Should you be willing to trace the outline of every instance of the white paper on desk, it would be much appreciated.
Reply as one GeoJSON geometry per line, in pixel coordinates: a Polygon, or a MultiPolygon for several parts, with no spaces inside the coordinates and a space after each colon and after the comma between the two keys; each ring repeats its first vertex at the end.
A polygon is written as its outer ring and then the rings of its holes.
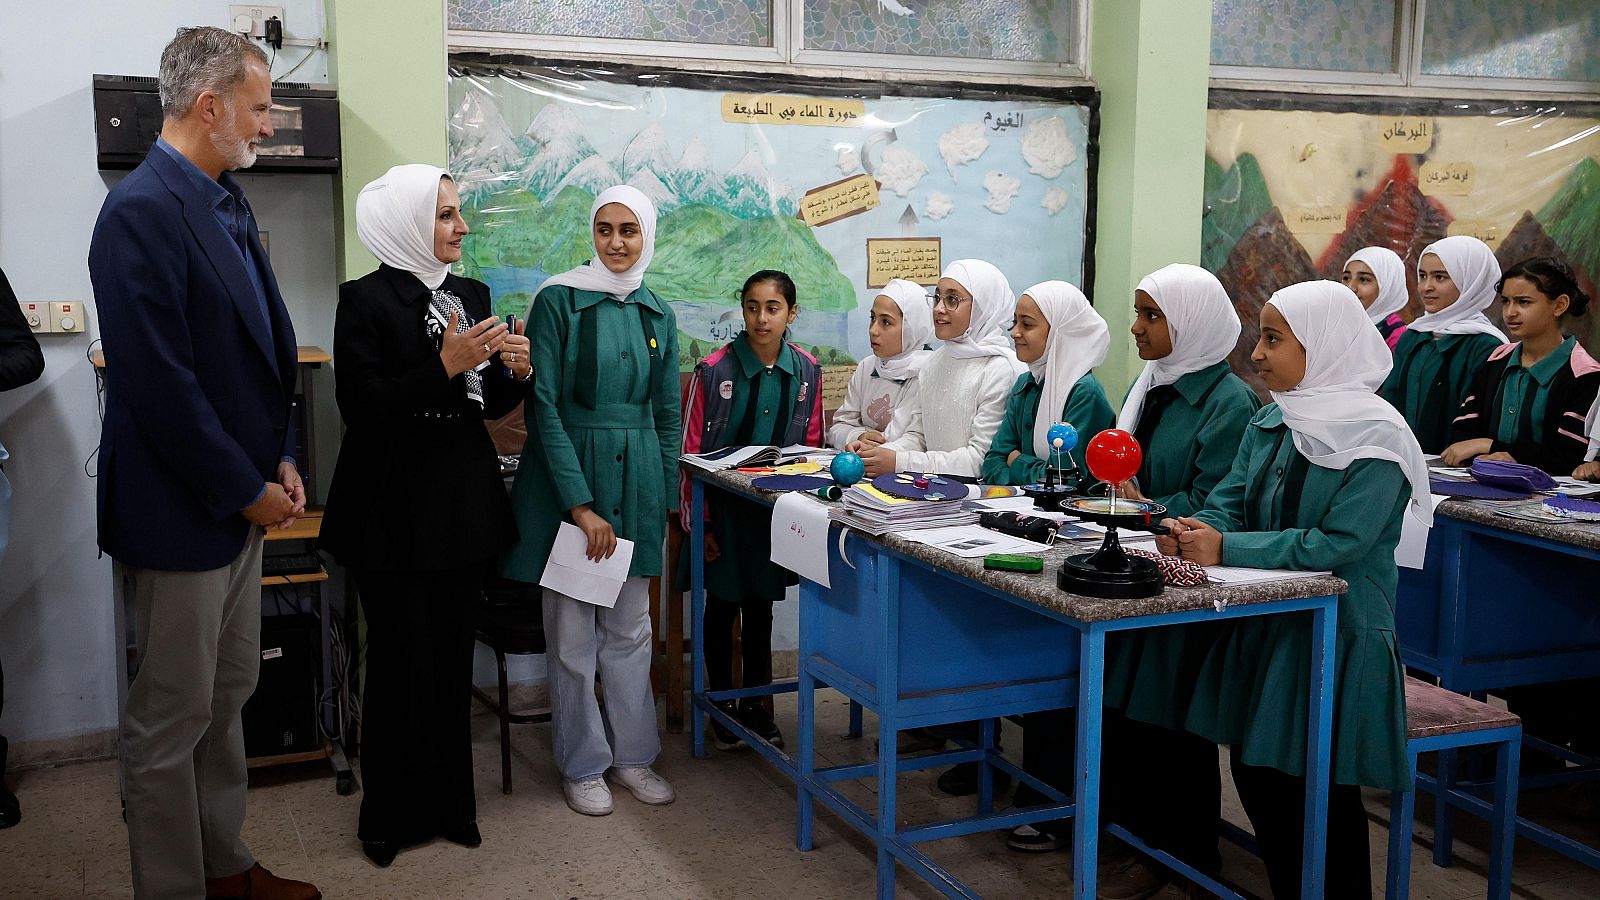
{"type": "Polygon", "coordinates": [[[1217,584],[1236,585],[1258,583],[1331,574],[1327,571],[1316,571],[1248,568],[1217,565],[1205,567],[1208,580],[1217,584]]]}
{"type": "Polygon", "coordinates": [[[829,507],[804,493],[797,491],[781,494],[775,503],[771,520],[771,561],[823,587],[830,587],[828,549],[829,507]]]}
{"type": "Polygon", "coordinates": [[[585,602],[607,608],[613,608],[628,574],[634,549],[634,542],[617,538],[617,547],[610,558],[592,561],[587,558],[588,539],[582,529],[568,522],[561,522],[539,585],[585,602]]]}
{"type": "Polygon", "coordinates": [[[1044,545],[975,525],[963,525],[899,532],[894,532],[898,536],[910,541],[927,545],[962,558],[975,558],[993,554],[1020,554],[1043,553],[1047,549],[1044,545]]]}
{"type": "MultiPolygon", "coordinates": [[[[1402,534],[1394,552],[1395,561],[1398,566],[1413,569],[1423,569],[1428,539],[1431,529],[1420,521],[1408,510],[1402,516],[1402,534]]],[[[1438,506],[1450,497],[1438,494],[1430,494],[1430,513],[1436,513],[1438,506]]]]}

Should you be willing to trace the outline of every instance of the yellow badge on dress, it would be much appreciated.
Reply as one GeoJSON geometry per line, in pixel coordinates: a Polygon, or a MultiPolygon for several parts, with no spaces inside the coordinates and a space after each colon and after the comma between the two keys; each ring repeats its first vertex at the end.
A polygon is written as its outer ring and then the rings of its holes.
{"type": "Polygon", "coordinates": [[[657,340],[653,337],[649,339],[649,345],[651,349],[657,349],[657,340]]]}

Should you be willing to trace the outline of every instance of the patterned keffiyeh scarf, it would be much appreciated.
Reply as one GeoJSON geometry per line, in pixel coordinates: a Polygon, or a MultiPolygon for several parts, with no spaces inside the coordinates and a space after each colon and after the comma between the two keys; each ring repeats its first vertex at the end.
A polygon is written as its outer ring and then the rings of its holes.
{"type": "MultiPolygon", "coordinates": [[[[441,347],[444,333],[453,312],[457,318],[456,333],[464,333],[470,330],[476,323],[467,313],[460,298],[450,291],[443,289],[433,289],[429,315],[424,322],[428,336],[434,341],[436,348],[441,347]]],[[[467,398],[483,408],[483,381],[481,371],[490,363],[486,362],[464,373],[467,398]]]]}

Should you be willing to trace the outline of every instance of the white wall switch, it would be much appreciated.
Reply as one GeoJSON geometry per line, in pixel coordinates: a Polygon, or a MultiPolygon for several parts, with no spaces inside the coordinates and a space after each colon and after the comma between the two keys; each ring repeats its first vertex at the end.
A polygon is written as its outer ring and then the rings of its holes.
{"type": "Polygon", "coordinates": [[[52,329],[52,322],[46,303],[41,302],[19,301],[19,306],[31,332],[36,333],[49,333],[52,329]]]}
{"type": "Polygon", "coordinates": [[[268,18],[275,17],[281,22],[285,22],[283,6],[246,5],[229,5],[229,19],[235,32],[256,39],[265,38],[265,23],[268,18]]]}
{"type": "Polygon", "coordinates": [[[82,332],[84,328],[85,308],[83,303],[71,301],[56,301],[48,304],[50,313],[51,331],[57,333],[71,333],[82,332]]]}

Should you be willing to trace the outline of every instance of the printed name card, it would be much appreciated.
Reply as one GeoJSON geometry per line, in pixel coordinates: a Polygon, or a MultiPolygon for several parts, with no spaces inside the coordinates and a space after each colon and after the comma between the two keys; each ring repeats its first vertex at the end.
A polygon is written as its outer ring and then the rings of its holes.
{"type": "Polygon", "coordinates": [[[941,270],[941,238],[869,238],[866,243],[867,263],[867,286],[874,288],[884,287],[893,278],[907,279],[924,285],[933,285],[938,282],[941,270]]]}
{"type": "Polygon", "coordinates": [[[871,175],[861,174],[812,189],[801,198],[799,214],[808,226],[816,227],[827,224],[865,212],[881,205],[877,182],[871,175]]]}
{"type": "Polygon", "coordinates": [[[822,377],[823,381],[822,396],[824,410],[837,410],[848,396],[848,384],[856,369],[856,365],[832,365],[822,367],[822,377]]]}
{"type": "Polygon", "coordinates": [[[1286,224],[1291,232],[1301,234],[1339,234],[1346,230],[1348,208],[1343,206],[1330,206],[1326,207],[1289,207],[1284,214],[1286,224]]]}
{"type": "Polygon", "coordinates": [[[1378,136],[1380,144],[1385,150],[1398,153],[1418,154],[1427,152],[1431,148],[1433,137],[1433,123],[1430,117],[1405,117],[1382,118],[1378,124],[1378,136]]]}
{"type": "Polygon", "coordinates": [[[829,508],[814,498],[800,492],[791,492],[780,495],[775,504],[771,521],[771,561],[823,587],[830,587],[828,550],[829,508]]]}
{"type": "Polygon", "coordinates": [[[1475,165],[1470,162],[1442,162],[1430,160],[1422,165],[1419,171],[1419,190],[1425,195],[1463,196],[1471,194],[1475,187],[1475,165]]]}
{"type": "Polygon", "coordinates": [[[1502,236],[1500,227],[1496,224],[1479,220],[1457,220],[1450,223],[1447,227],[1447,234],[1451,236],[1464,235],[1475,237],[1491,247],[1496,247],[1502,236]]]}
{"type": "Polygon", "coordinates": [[[803,125],[841,127],[857,127],[865,114],[864,101],[858,100],[776,95],[724,94],[721,104],[723,122],[738,124],[803,125]]]}

